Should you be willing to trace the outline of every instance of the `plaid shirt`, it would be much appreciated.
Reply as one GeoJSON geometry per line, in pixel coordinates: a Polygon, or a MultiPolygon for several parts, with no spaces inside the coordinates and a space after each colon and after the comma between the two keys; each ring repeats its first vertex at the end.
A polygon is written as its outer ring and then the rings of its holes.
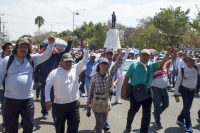
{"type": "Polygon", "coordinates": [[[113,85],[113,80],[112,80],[115,74],[118,70],[122,64],[122,61],[124,60],[121,59],[117,60],[116,65],[115,63],[109,72],[109,75],[105,74],[107,75],[103,78],[99,73],[99,72],[93,75],[90,80],[90,85],[89,92],[88,101],[92,101],[90,100],[93,98],[94,90],[96,93],[100,93],[102,94],[106,92],[106,79],[109,78],[109,91],[112,92],[112,89],[111,89],[113,85]]]}

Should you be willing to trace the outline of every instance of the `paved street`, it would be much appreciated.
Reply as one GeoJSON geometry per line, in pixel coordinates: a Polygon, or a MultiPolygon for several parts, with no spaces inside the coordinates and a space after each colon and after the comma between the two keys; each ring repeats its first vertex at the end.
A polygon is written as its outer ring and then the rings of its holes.
{"type": "MultiPolygon", "coordinates": [[[[154,126],[154,119],[152,116],[151,123],[149,130],[149,133],[185,133],[184,126],[180,126],[176,124],[176,119],[182,108],[182,100],[180,97],[180,102],[176,104],[174,97],[170,96],[174,93],[170,92],[169,93],[170,101],[170,105],[167,110],[163,113],[161,117],[163,119],[161,120],[163,127],[163,129],[159,129],[154,126]]],[[[127,116],[127,112],[129,108],[129,101],[123,100],[122,99],[123,104],[119,105],[120,104],[117,105],[113,104],[112,112],[111,110],[109,113],[108,120],[109,120],[111,127],[111,132],[114,133],[123,133],[125,128],[127,116]]],[[[42,116],[40,112],[41,110],[40,104],[39,102],[35,102],[35,116],[34,133],[55,133],[55,130],[52,122],[51,113],[49,116],[47,120],[42,120],[41,117],[42,116]]],[[[94,130],[95,122],[94,115],[92,114],[89,118],[84,114],[86,114],[85,105],[86,101],[86,97],[84,98],[81,97],[80,100],[81,104],[80,108],[81,120],[79,128],[79,133],[92,133],[93,128],[94,130]]],[[[195,97],[191,111],[191,114],[192,122],[194,129],[194,133],[199,133],[200,131],[200,121],[197,120],[197,112],[200,107],[200,97],[195,97]]],[[[139,110],[138,114],[136,116],[132,125],[132,132],[135,133],[139,133],[139,129],[140,127],[142,110],[139,110]]],[[[19,128],[19,133],[21,133],[23,129],[19,128]]],[[[114,101],[114,96],[112,99],[112,104],[114,101]]],[[[0,122],[2,122],[2,118],[0,118],[0,122]]],[[[1,128],[0,128],[1,131],[3,129],[1,128]]]]}

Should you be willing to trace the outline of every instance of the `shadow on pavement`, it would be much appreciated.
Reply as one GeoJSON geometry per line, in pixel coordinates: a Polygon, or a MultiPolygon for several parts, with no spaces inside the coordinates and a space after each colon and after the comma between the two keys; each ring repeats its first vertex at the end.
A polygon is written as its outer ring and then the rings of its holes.
{"type": "Polygon", "coordinates": [[[51,122],[46,121],[41,118],[43,117],[38,117],[40,118],[35,118],[35,121],[33,131],[36,131],[40,129],[42,125],[50,125],[54,126],[53,123],[53,121],[51,122]],[[44,121],[41,121],[42,120],[44,121]]]}
{"type": "Polygon", "coordinates": [[[200,120],[198,119],[196,119],[199,124],[198,124],[192,128],[199,130],[200,132],[200,120]]]}
{"type": "Polygon", "coordinates": [[[149,127],[149,132],[152,133],[160,133],[158,131],[164,128],[159,128],[155,126],[155,122],[149,122],[153,125],[149,127]]]}
{"type": "Polygon", "coordinates": [[[180,127],[170,127],[165,129],[164,132],[165,133],[186,133],[185,128],[185,126],[181,125],[178,126],[180,127]]]}
{"type": "Polygon", "coordinates": [[[78,131],[78,133],[95,133],[93,131],[89,130],[82,130],[78,131]]]}

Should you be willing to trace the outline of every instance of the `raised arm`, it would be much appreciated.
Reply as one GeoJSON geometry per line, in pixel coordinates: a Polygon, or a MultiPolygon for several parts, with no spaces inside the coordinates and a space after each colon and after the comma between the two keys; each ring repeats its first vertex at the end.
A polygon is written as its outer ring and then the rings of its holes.
{"type": "Polygon", "coordinates": [[[52,52],[55,42],[55,38],[54,37],[50,37],[48,38],[49,46],[48,44],[47,48],[44,53],[40,54],[31,54],[32,58],[33,58],[34,64],[36,67],[39,63],[40,64],[48,59],[49,59],[52,54],[52,52]]]}
{"type": "Polygon", "coordinates": [[[168,46],[167,49],[167,53],[164,58],[160,61],[158,61],[158,68],[161,68],[169,58],[170,53],[171,49],[172,48],[168,46]]]}
{"type": "Polygon", "coordinates": [[[126,49],[127,47],[125,54],[123,58],[123,62],[125,62],[128,57],[129,53],[130,53],[129,48],[127,45],[126,49]]]}
{"type": "Polygon", "coordinates": [[[177,56],[177,49],[174,49],[173,53],[172,62],[173,64],[176,60],[177,56]]]}
{"type": "Polygon", "coordinates": [[[84,55],[82,60],[78,62],[77,67],[78,75],[84,70],[86,65],[88,61],[89,53],[89,49],[88,51],[89,47],[89,45],[86,41],[83,45],[84,47],[84,55]]]}
{"type": "Polygon", "coordinates": [[[65,49],[65,50],[58,53],[58,59],[60,60],[62,56],[64,53],[68,53],[71,49],[72,41],[72,37],[70,35],[68,38],[68,44],[65,49]]]}
{"type": "Polygon", "coordinates": [[[119,57],[119,58],[112,68],[111,67],[110,74],[111,79],[112,78],[120,67],[121,67],[123,59],[121,58],[123,58],[123,54],[122,49],[118,49],[119,57]]]}

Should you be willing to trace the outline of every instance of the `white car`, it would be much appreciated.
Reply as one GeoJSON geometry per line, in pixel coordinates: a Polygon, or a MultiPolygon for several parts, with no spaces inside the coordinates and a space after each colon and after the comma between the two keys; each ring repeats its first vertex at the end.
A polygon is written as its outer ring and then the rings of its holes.
{"type": "MultiPolygon", "coordinates": [[[[126,60],[123,65],[125,65],[123,67],[123,71],[122,75],[123,79],[124,80],[126,73],[128,70],[130,66],[133,62],[137,62],[137,60],[126,59],[126,60]]],[[[130,82],[131,84],[130,79],[127,86],[127,90],[126,88],[127,92],[127,97],[129,97],[128,93],[129,94],[133,92],[130,92],[131,90],[130,86],[131,86],[130,82]]]]}
{"type": "Polygon", "coordinates": [[[137,62],[137,60],[126,59],[126,60],[123,65],[123,76],[122,74],[123,78],[124,79],[126,73],[130,66],[133,62],[137,62]]]}

